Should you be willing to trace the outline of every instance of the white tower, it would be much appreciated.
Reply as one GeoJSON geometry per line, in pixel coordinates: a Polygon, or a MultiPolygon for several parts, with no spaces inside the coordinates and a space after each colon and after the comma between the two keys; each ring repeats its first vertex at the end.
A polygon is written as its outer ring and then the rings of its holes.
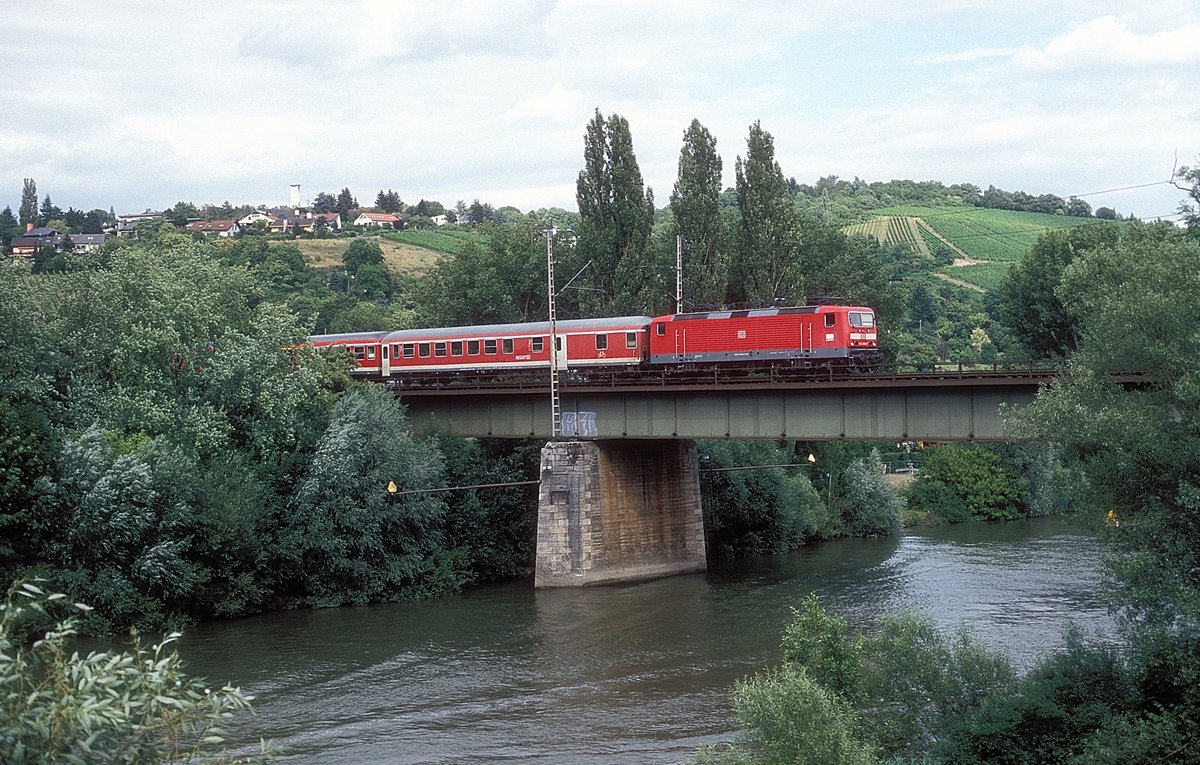
{"type": "Polygon", "coordinates": [[[300,192],[301,184],[290,184],[290,206],[294,209],[300,207],[300,192]]]}

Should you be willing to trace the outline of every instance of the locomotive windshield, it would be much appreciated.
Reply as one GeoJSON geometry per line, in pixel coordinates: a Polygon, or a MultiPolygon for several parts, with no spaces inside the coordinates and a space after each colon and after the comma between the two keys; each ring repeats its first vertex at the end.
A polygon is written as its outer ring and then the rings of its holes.
{"type": "Polygon", "coordinates": [[[869,312],[849,312],[849,322],[852,327],[874,327],[874,314],[869,312]]]}

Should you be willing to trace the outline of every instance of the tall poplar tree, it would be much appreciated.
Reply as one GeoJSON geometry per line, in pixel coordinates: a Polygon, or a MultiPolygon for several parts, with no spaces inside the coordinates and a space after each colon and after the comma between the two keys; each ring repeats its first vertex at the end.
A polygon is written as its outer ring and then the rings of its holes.
{"type": "Polygon", "coordinates": [[[585,133],[585,166],[577,179],[577,202],[580,214],[579,256],[581,264],[591,260],[590,281],[601,291],[592,298],[581,301],[585,310],[627,312],[643,303],[643,284],[648,266],[646,256],[654,210],[652,191],[644,187],[641,173],[633,150],[631,133],[626,119],[614,113],[606,121],[598,108],[585,133]]]}
{"type": "Polygon", "coordinates": [[[730,298],[751,303],[764,303],[779,297],[798,302],[803,298],[803,279],[797,238],[797,214],[788,196],[787,185],[779,165],[774,159],[773,137],[757,121],[750,127],[746,158],[738,157],[735,169],[741,224],[738,256],[731,267],[730,298]]]}
{"type": "Polygon", "coordinates": [[[682,239],[684,274],[684,295],[694,304],[717,304],[723,301],[729,266],[718,249],[721,236],[719,201],[723,166],[721,157],[716,150],[716,139],[696,118],[684,134],[684,142],[679,159],[677,180],[670,198],[670,206],[674,215],[677,233],[682,239]]]}
{"type": "Polygon", "coordinates": [[[19,221],[22,228],[26,227],[30,224],[36,224],[38,213],[38,201],[37,188],[34,179],[26,178],[24,181],[23,191],[19,208],[19,221]]]}

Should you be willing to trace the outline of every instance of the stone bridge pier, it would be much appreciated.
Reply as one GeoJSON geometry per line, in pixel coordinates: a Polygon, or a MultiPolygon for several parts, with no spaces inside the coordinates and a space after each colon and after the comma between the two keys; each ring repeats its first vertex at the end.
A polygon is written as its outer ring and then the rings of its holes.
{"type": "Polygon", "coordinates": [[[579,586],[598,583],[636,580],[706,570],[706,554],[696,445],[690,440],[603,440],[595,441],[556,441],[548,443],[541,452],[541,475],[535,573],[535,587],[579,586]]]}

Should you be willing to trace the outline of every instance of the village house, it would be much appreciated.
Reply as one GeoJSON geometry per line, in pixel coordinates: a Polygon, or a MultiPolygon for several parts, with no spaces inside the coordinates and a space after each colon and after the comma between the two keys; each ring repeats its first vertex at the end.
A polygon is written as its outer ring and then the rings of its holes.
{"type": "Polygon", "coordinates": [[[367,212],[364,211],[353,221],[353,225],[364,227],[397,228],[402,228],[401,219],[396,215],[389,213],[367,212]]]}
{"type": "Polygon", "coordinates": [[[241,230],[236,220],[201,220],[189,223],[187,227],[190,231],[201,234],[205,236],[214,236],[226,238],[234,236],[241,230]]]}

